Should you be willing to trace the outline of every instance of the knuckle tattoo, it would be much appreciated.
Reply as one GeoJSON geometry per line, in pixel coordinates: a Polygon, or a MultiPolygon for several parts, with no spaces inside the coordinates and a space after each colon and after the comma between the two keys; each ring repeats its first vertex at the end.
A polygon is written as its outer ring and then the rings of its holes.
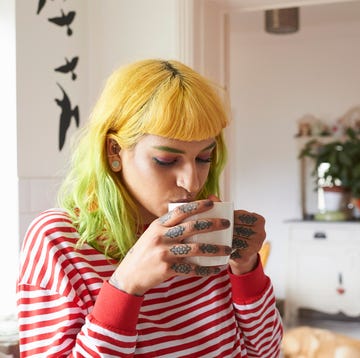
{"type": "Polygon", "coordinates": [[[249,214],[239,214],[238,217],[239,221],[245,224],[251,225],[253,224],[257,221],[257,217],[254,216],[249,214]]]}
{"type": "Polygon", "coordinates": [[[212,271],[210,267],[198,266],[195,269],[195,271],[196,275],[203,276],[207,276],[211,275],[212,271]]]}
{"type": "Polygon", "coordinates": [[[184,255],[188,254],[191,250],[191,248],[190,246],[186,244],[181,244],[183,245],[177,245],[172,247],[170,250],[174,255],[184,255]]]}
{"type": "Polygon", "coordinates": [[[184,204],[184,205],[179,207],[179,210],[184,213],[191,213],[198,208],[199,205],[196,203],[186,203],[188,204],[184,204]]]}
{"type": "Polygon", "coordinates": [[[200,247],[199,247],[202,253],[215,253],[219,252],[219,247],[215,245],[207,244],[201,244],[200,247]]]}
{"type": "Polygon", "coordinates": [[[232,244],[233,249],[245,249],[249,246],[247,242],[244,240],[238,238],[234,238],[232,244]]]}
{"type": "Polygon", "coordinates": [[[162,224],[164,224],[171,219],[172,215],[172,212],[169,212],[165,214],[159,218],[159,222],[162,224]]]}
{"type": "Polygon", "coordinates": [[[179,225],[174,227],[173,227],[168,230],[165,234],[165,236],[171,238],[175,238],[180,236],[184,233],[185,229],[183,226],[179,225]]]}
{"type": "Polygon", "coordinates": [[[192,269],[190,264],[184,263],[174,263],[173,265],[172,263],[171,269],[175,271],[177,273],[188,274],[190,273],[192,269]]]}
{"type": "Polygon", "coordinates": [[[204,230],[209,228],[214,224],[210,221],[204,220],[197,220],[194,225],[194,229],[199,230],[204,230]]]}
{"type": "Polygon", "coordinates": [[[238,250],[236,250],[232,252],[230,256],[231,259],[238,259],[242,258],[242,257],[238,250]]]}
{"type": "Polygon", "coordinates": [[[239,226],[235,226],[235,228],[234,229],[236,234],[243,237],[248,238],[254,234],[255,234],[255,231],[250,228],[239,226]]]}

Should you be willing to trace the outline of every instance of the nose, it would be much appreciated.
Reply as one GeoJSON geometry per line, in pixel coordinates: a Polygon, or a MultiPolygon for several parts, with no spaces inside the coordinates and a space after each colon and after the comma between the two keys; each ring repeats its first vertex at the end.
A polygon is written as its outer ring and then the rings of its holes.
{"type": "Polygon", "coordinates": [[[200,189],[200,184],[201,186],[199,174],[195,164],[190,164],[189,162],[189,164],[183,167],[179,172],[177,176],[177,186],[180,187],[184,188],[187,192],[192,193],[197,193],[200,189]]]}

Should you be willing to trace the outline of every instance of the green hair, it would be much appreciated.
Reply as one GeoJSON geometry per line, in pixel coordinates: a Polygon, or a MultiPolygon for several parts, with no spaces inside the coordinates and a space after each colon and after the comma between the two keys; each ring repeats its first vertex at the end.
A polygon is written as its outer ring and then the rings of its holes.
{"type": "Polygon", "coordinates": [[[85,242],[99,249],[110,257],[121,259],[133,245],[142,231],[142,223],[136,204],[122,182],[119,174],[112,171],[108,164],[106,146],[107,136],[115,139],[121,148],[133,148],[143,136],[149,134],[185,141],[200,141],[215,137],[216,145],[207,180],[197,199],[207,198],[211,194],[219,195],[219,179],[226,161],[226,148],[223,136],[223,129],[228,125],[228,117],[225,104],[215,85],[187,66],[177,61],[153,60],[139,61],[115,71],[109,78],[87,124],[80,131],[80,138],[73,153],[70,170],[60,189],[58,197],[59,205],[68,211],[80,234],[79,246],[85,242]]]}

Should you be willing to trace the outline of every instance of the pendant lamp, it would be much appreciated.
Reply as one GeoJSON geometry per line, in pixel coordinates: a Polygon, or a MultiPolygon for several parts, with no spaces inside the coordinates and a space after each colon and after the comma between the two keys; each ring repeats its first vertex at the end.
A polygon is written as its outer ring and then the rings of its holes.
{"type": "Polygon", "coordinates": [[[276,34],[287,34],[297,32],[299,28],[299,7],[294,7],[292,8],[274,9],[265,11],[265,28],[266,32],[276,34]]]}

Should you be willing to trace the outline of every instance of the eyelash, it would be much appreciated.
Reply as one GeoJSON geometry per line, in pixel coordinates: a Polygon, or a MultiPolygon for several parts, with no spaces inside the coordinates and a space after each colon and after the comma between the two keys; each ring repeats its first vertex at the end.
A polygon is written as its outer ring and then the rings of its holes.
{"type": "MultiPolygon", "coordinates": [[[[178,160],[176,159],[172,160],[174,161],[166,162],[168,161],[163,161],[155,157],[152,158],[157,165],[164,166],[170,166],[176,164],[178,160]]],[[[212,162],[212,157],[211,157],[204,159],[200,158],[196,158],[196,161],[200,164],[207,164],[212,162]]]]}

